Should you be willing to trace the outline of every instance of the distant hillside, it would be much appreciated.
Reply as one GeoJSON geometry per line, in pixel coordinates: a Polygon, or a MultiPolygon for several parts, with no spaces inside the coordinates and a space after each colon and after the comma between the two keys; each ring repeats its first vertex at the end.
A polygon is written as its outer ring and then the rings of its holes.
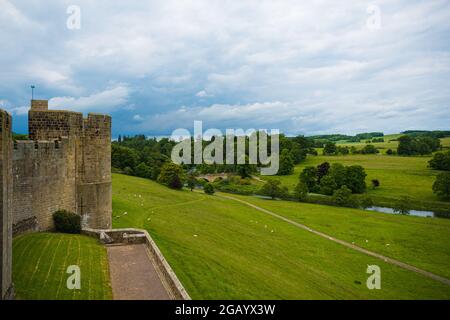
{"type": "Polygon", "coordinates": [[[319,135],[309,136],[308,138],[315,140],[323,140],[335,142],[339,141],[358,142],[362,140],[371,139],[377,137],[383,137],[385,133],[381,132],[369,132],[367,133],[363,133],[357,134],[354,136],[339,134],[319,135]]]}
{"type": "Polygon", "coordinates": [[[428,135],[440,138],[450,137],[450,131],[446,131],[436,130],[432,131],[420,130],[409,130],[401,132],[402,134],[415,136],[422,135],[428,135]]]}

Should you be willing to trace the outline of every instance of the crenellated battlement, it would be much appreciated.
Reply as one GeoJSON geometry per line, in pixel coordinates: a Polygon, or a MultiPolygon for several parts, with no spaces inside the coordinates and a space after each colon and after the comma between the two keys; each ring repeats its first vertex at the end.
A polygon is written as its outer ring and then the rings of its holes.
{"type": "Polygon", "coordinates": [[[68,142],[68,138],[64,137],[62,139],[50,141],[41,141],[21,140],[13,142],[13,154],[16,156],[22,155],[27,152],[32,152],[34,149],[34,152],[52,152],[54,151],[60,154],[67,148],[68,142]]]}

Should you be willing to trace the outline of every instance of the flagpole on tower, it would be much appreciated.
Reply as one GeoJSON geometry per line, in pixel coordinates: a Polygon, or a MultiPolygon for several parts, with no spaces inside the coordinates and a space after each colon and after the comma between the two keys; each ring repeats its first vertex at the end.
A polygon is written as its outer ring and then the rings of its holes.
{"type": "Polygon", "coordinates": [[[33,85],[31,85],[32,95],[31,100],[35,99],[34,98],[34,92],[35,86],[33,85]]]}

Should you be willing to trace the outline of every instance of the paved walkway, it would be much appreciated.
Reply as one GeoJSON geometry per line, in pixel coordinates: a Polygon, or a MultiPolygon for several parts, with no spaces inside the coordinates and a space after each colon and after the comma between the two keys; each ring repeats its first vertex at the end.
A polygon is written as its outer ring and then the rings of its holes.
{"type": "Polygon", "coordinates": [[[111,283],[113,292],[113,298],[116,300],[168,300],[170,298],[148,254],[147,247],[142,243],[137,245],[107,246],[110,270],[111,283]]]}
{"type": "Polygon", "coordinates": [[[415,272],[424,276],[435,280],[447,285],[450,285],[450,279],[443,277],[427,271],[405,263],[395,259],[373,252],[350,243],[330,236],[326,234],[294,221],[268,210],[260,207],[248,202],[234,197],[221,194],[221,197],[236,201],[251,207],[259,211],[263,212],[288,223],[326,239],[340,244],[344,246],[360,252],[373,257],[380,259],[387,263],[398,266],[404,269],[415,272]]]}

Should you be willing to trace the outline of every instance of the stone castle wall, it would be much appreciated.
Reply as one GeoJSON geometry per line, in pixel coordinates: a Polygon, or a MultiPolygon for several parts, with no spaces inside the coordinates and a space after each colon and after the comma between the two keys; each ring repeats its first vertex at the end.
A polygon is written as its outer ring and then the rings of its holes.
{"type": "Polygon", "coordinates": [[[13,297],[12,276],[12,204],[12,188],[13,184],[12,177],[12,145],[11,130],[12,122],[11,116],[6,112],[0,109],[0,299],[8,299],[13,297]]]}
{"type": "Polygon", "coordinates": [[[32,100],[29,115],[29,141],[13,141],[11,132],[12,120],[8,113],[0,109],[0,290],[0,300],[13,297],[12,275],[12,235],[28,231],[42,231],[54,229],[52,215],[55,211],[63,209],[80,214],[85,227],[96,229],[111,229],[112,200],[111,195],[111,118],[105,115],[89,114],[86,119],[79,112],[48,110],[48,102],[44,100],[32,100]]]}
{"type": "Polygon", "coordinates": [[[111,227],[112,204],[111,203],[112,196],[111,175],[111,119],[109,116],[94,114],[89,114],[87,118],[83,120],[83,134],[81,138],[81,151],[77,160],[78,175],[77,184],[77,188],[78,204],[80,212],[85,219],[86,224],[96,226],[102,228],[107,225],[111,227]]]}
{"type": "Polygon", "coordinates": [[[111,195],[111,117],[104,115],[90,114],[84,119],[82,113],[48,109],[48,102],[44,100],[32,100],[28,120],[30,141],[14,141],[12,149],[12,173],[13,181],[12,198],[13,232],[16,234],[31,230],[53,230],[53,222],[52,215],[55,211],[63,209],[81,214],[84,225],[93,228],[110,228],[112,208],[111,195]]]}
{"type": "Polygon", "coordinates": [[[77,212],[76,199],[76,178],[74,154],[74,143],[65,137],[61,140],[49,141],[17,141],[13,147],[13,219],[14,233],[20,233],[29,229],[48,230],[53,228],[52,213],[60,209],[68,210],[73,212],[77,212]]]}

